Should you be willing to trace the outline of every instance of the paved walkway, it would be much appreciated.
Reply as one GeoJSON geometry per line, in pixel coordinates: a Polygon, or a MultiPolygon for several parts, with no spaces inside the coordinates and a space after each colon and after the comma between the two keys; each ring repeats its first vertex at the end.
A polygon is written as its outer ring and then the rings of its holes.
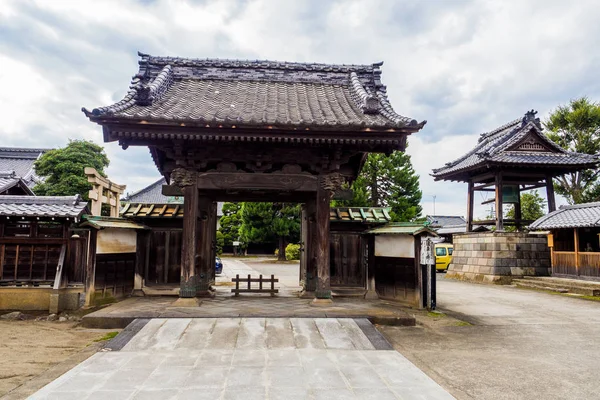
{"type": "Polygon", "coordinates": [[[336,298],[331,305],[315,307],[311,305],[312,299],[298,298],[298,264],[288,264],[266,263],[258,259],[243,260],[231,258],[223,258],[224,267],[223,272],[216,280],[217,296],[212,299],[202,299],[199,307],[180,307],[175,303],[177,297],[165,296],[131,297],[83,317],[83,326],[94,328],[123,328],[136,318],[157,318],[252,317],[298,317],[369,318],[389,324],[406,325],[415,325],[414,317],[407,314],[394,302],[378,300],[370,301],[359,299],[336,298]],[[275,274],[280,280],[280,292],[275,298],[267,294],[244,294],[237,297],[231,297],[231,278],[237,274],[257,276],[261,274],[266,275],[275,274]]]}
{"type": "Polygon", "coordinates": [[[367,320],[339,319],[237,318],[209,319],[181,319],[152,319],[119,351],[98,353],[33,395],[32,399],[202,399],[283,399],[287,400],[302,399],[453,399],[449,394],[396,351],[375,349],[383,347],[381,338],[367,320]]]}
{"type": "Polygon", "coordinates": [[[459,399],[600,399],[600,370],[597,366],[600,355],[600,302],[586,300],[511,287],[468,283],[444,279],[442,274],[438,274],[438,309],[471,324],[464,324],[449,317],[441,318],[437,327],[430,316],[425,326],[399,328],[382,326],[383,332],[392,340],[394,347],[459,399]]]}

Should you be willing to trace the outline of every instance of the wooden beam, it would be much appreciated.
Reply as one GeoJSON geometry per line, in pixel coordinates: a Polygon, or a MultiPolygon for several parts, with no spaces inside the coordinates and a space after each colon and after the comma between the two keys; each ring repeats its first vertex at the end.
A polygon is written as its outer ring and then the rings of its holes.
{"type": "MultiPolygon", "coordinates": [[[[466,232],[471,232],[473,224],[474,202],[474,183],[471,181],[468,182],[467,205],[467,211],[466,232]]],[[[370,250],[374,252],[374,249],[370,250]]]]}
{"type": "Polygon", "coordinates": [[[502,191],[503,187],[502,176],[502,172],[498,171],[495,176],[496,188],[496,231],[503,231],[504,227],[503,220],[503,210],[502,191]]]}
{"type": "Polygon", "coordinates": [[[66,253],[66,249],[67,247],[64,243],[61,248],[61,251],[56,269],[56,273],[54,282],[53,287],[53,289],[60,289],[62,286],[62,277],[64,269],[64,264],[66,253]]]}

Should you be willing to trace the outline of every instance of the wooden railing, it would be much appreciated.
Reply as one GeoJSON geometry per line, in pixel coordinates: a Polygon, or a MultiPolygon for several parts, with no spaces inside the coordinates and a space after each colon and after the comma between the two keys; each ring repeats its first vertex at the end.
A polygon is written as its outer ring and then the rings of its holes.
{"type": "Polygon", "coordinates": [[[600,277],[600,252],[578,252],[580,253],[561,251],[552,251],[552,270],[554,274],[558,274],[578,276],[600,277]]]}
{"type": "Polygon", "coordinates": [[[55,280],[60,257],[64,250],[65,241],[61,240],[51,240],[39,243],[35,243],[31,244],[24,241],[20,242],[3,239],[0,243],[0,284],[51,285],[53,285],[55,280]]]}
{"type": "Polygon", "coordinates": [[[236,278],[232,278],[232,282],[236,284],[235,288],[230,290],[236,295],[234,296],[239,296],[240,293],[270,293],[273,297],[279,290],[275,288],[274,284],[279,281],[273,274],[270,278],[265,278],[261,275],[257,278],[253,278],[249,275],[245,278],[241,278],[236,274],[236,278]],[[247,288],[240,288],[240,283],[247,283],[247,288]],[[258,283],[260,287],[252,287],[252,283],[258,283]],[[262,283],[267,283],[271,287],[264,287],[262,283]]]}

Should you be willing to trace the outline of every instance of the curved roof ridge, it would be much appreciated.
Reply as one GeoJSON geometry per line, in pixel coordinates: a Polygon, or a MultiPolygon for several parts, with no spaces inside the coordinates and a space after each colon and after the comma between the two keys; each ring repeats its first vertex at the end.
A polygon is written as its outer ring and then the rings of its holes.
{"type": "Polygon", "coordinates": [[[393,108],[390,103],[384,85],[376,91],[377,97],[382,107],[379,109],[379,113],[385,117],[399,124],[422,128],[427,122],[427,120],[423,120],[420,124],[417,120],[407,117],[403,116],[397,113],[393,108]]]}
{"type": "Polygon", "coordinates": [[[515,126],[520,122],[522,121],[522,118],[518,118],[505,124],[491,131],[480,134],[479,142],[480,142],[487,138],[503,131],[513,126],[515,126]]]}
{"type": "Polygon", "coordinates": [[[161,56],[155,56],[137,51],[140,58],[139,64],[141,68],[147,64],[170,65],[178,66],[182,65],[189,66],[210,66],[236,68],[262,68],[275,69],[298,70],[322,71],[333,72],[349,72],[353,71],[366,72],[372,72],[383,64],[382,62],[369,64],[335,64],[303,62],[293,62],[269,60],[230,59],[208,58],[196,58],[161,56]]]}

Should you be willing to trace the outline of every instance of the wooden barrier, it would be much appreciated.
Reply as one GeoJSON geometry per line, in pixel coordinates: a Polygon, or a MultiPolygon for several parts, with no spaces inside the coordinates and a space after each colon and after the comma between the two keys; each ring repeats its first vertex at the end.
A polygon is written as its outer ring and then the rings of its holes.
{"type": "Polygon", "coordinates": [[[230,289],[237,297],[241,293],[270,293],[273,297],[279,290],[275,288],[274,284],[280,281],[273,276],[272,274],[270,278],[263,278],[262,274],[257,278],[253,278],[249,275],[245,278],[241,278],[236,274],[236,278],[232,278],[232,280],[236,285],[235,289],[230,289]],[[240,282],[247,283],[247,288],[240,288],[240,282]],[[252,282],[259,282],[259,287],[257,288],[252,286],[252,282]],[[264,288],[262,283],[270,283],[270,288],[264,288]]]}

